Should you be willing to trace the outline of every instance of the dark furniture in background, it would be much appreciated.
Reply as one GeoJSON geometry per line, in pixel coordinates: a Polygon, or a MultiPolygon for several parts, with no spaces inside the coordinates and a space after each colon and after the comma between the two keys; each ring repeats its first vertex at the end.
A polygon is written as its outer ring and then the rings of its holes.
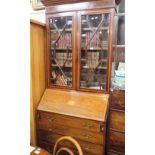
{"type": "MultiPolygon", "coordinates": [[[[107,140],[106,147],[106,149],[107,155],[125,155],[125,88],[119,88],[112,84],[111,86],[110,97],[110,105],[108,117],[107,140]]],[[[115,17],[115,21],[116,25],[115,27],[116,37],[116,43],[113,56],[113,62],[112,60],[113,65],[113,69],[112,78],[114,75],[114,71],[117,70],[120,63],[125,63],[125,0],[122,0],[118,6],[117,7],[117,13],[115,17]]],[[[113,80],[114,79],[110,80],[113,81],[113,80]]]]}
{"type": "Polygon", "coordinates": [[[109,113],[108,118],[109,116],[109,122],[107,134],[107,154],[110,155],[125,155],[125,91],[119,90],[112,90],[110,94],[110,104],[109,113]]]}

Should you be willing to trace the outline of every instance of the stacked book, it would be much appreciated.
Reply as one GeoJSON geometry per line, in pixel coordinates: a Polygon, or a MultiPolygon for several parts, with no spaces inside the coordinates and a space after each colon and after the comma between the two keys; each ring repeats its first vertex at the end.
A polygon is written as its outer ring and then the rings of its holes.
{"type": "Polygon", "coordinates": [[[73,34],[70,33],[63,33],[59,39],[57,45],[58,48],[62,48],[71,47],[71,45],[72,43],[71,44],[72,40],[71,42],[72,38],[71,40],[72,36],[71,35],[73,34]]]}
{"type": "Polygon", "coordinates": [[[67,57],[67,53],[56,53],[56,58],[60,66],[64,66],[63,65],[67,58],[68,60],[65,65],[65,66],[70,67],[72,66],[72,60],[71,62],[72,58],[72,53],[68,53],[68,59],[67,57]]]}
{"type": "Polygon", "coordinates": [[[108,46],[108,41],[106,40],[101,40],[99,37],[99,33],[98,35],[99,32],[95,34],[93,38],[92,37],[93,33],[94,32],[86,32],[85,36],[86,38],[86,44],[87,46],[88,44],[87,49],[98,49],[102,47],[103,48],[107,48],[108,46]],[[90,42],[91,37],[92,39],[91,41],[90,42]]]}
{"type": "MultiPolygon", "coordinates": [[[[87,55],[88,56],[87,61],[87,65],[88,67],[87,68],[94,68],[92,69],[96,68],[97,64],[98,66],[99,56],[99,52],[88,52],[87,55]]],[[[83,67],[85,68],[87,67],[83,67]]]]}

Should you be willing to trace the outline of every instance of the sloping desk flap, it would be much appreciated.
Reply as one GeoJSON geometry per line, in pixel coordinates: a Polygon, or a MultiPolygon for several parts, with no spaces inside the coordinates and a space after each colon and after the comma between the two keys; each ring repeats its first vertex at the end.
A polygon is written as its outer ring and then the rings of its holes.
{"type": "Polygon", "coordinates": [[[104,122],[106,119],[107,112],[108,108],[108,104],[109,96],[108,94],[103,94],[89,93],[74,91],[68,91],[53,89],[46,89],[38,107],[38,110],[49,112],[57,113],[70,116],[82,118],[87,119],[95,120],[104,122]]]}

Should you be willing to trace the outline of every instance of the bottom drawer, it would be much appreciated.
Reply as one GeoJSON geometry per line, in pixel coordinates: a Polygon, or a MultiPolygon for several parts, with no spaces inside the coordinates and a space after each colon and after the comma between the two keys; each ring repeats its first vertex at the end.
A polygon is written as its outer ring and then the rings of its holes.
{"type": "Polygon", "coordinates": [[[118,132],[111,130],[110,131],[110,139],[109,146],[110,150],[114,150],[114,153],[116,151],[117,152],[124,153],[125,151],[125,134],[123,133],[118,132]]]}
{"type": "Polygon", "coordinates": [[[53,145],[40,141],[39,142],[39,147],[40,147],[51,153],[53,152],[53,145]]]}
{"type": "Polygon", "coordinates": [[[125,155],[125,153],[120,153],[108,152],[107,155],[125,155]]]}
{"type": "MultiPolygon", "coordinates": [[[[85,155],[104,155],[104,150],[102,145],[97,145],[90,143],[89,143],[82,141],[77,140],[79,143],[81,147],[84,154],[85,155]]],[[[54,151],[53,150],[54,144],[56,144],[45,139],[45,134],[43,138],[40,138],[40,143],[39,141],[40,147],[41,147],[50,152],[54,151]]],[[[63,147],[71,148],[69,149],[74,150],[75,154],[76,153],[76,149],[74,145],[71,143],[67,141],[62,141],[59,146],[60,147],[65,146],[63,147]]],[[[53,135],[52,137],[51,135],[51,139],[53,136],[53,140],[56,136],[58,138],[63,136],[59,135],[53,135]]]]}
{"type": "MultiPolygon", "coordinates": [[[[50,144],[44,142],[40,142],[40,147],[46,150],[51,153],[53,153],[53,149],[54,145],[50,145],[50,144]]],[[[68,153],[61,151],[63,152],[59,153],[59,155],[68,155],[68,153]]],[[[78,154],[75,150],[74,154],[75,152],[75,155],[79,155],[78,154]]],[[[59,145],[58,148],[60,148],[59,145]]]]}
{"type": "MultiPolygon", "coordinates": [[[[91,143],[79,140],[80,139],[76,139],[79,143],[80,144],[83,151],[84,152],[87,154],[98,155],[103,155],[104,150],[103,147],[104,149],[103,145],[98,145],[91,143]]],[[[39,133],[39,137],[41,141],[45,141],[46,142],[54,145],[56,142],[58,138],[62,137],[62,135],[56,134],[49,132],[40,130],[39,133]]],[[[75,149],[75,146],[71,143],[67,141],[62,141],[61,144],[62,146],[66,146],[70,148],[75,149]]]]}

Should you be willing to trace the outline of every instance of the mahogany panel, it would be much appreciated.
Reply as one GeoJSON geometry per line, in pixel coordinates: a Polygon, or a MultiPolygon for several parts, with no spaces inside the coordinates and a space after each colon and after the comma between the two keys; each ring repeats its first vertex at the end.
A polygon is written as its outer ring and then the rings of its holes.
{"type": "Polygon", "coordinates": [[[107,2],[103,1],[92,1],[94,2],[89,3],[91,2],[75,3],[71,4],[57,5],[48,6],[45,8],[46,12],[46,14],[54,13],[59,12],[66,12],[73,11],[88,10],[92,9],[94,10],[111,8],[115,8],[115,3],[111,4],[110,2],[106,1],[107,2]]]}
{"type": "Polygon", "coordinates": [[[123,133],[117,132],[110,130],[110,136],[109,149],[111,150],[115,150],[115,151],[124,153],[125,151],[125,134],[123,133]]]}
{"type": "Polygon", "coordinates": [[[107,155],[125,155],[125,153],[112,152],[108,152],[107,155]]]}
{"type": "Polygon", "coordinates": [[[48,125],[64,125],[64,124],[69,127],[71,127],[87,130],[95,132],[103,132],[104,130],[104,124],[102,122],[92,121],[94,120],[81,119],[79,118],[66,116],[58,114],[44,112],[40,112],[39,115],[39,121],[40,123],[44,123],[48,125]]]}
{"type": "MultiPolygon", "coordinates": [[[[70,4],[75,3],[79,3],[79,2],[79,0],[41,0],[41,1],[45,6],[56,5],[61,5],[72,3],[70,4]]],[[[102,1],[105,5],[107,4],[111,4],[111,5],[115,4],[115,0],[103,0],[102,1]]],[[[80,0],[80,2],[97,2],[102,0],[100,0],[80,0]]]]}
{"type": "Polygon", "coordinates": [[[125,130],[125,113],[124,112],[112,111],[111,109],[110,114],[110,119],[111,117],[110,122],[110,128],[122,131],[124,132],[125,130]]]}
{"type": "Polygon", "coordinates": [[[54,145],[52,144],[41,141],[39,141],[39,147],[40,147],[46,150],[51,153],[53,152],[53,149],[54,145]]]}
{"type": "Polygon", "coordinates": [[[117,90],[115,90],[111,92],[110,95],[110,108],[112,108],[120,110],[125,110],[125,91],[117,90]]]}

